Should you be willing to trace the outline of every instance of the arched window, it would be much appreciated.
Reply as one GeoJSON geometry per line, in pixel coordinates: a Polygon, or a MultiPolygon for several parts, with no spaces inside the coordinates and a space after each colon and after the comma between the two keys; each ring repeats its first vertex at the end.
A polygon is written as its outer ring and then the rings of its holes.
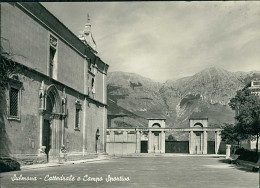
{"type": "Polygon", "coordinates": [[[195,122],[194,127],[202,127],[204,126],[200,123],[196,123],[195,122]]]}
{"type": "Polygon", "coordinates": [[[152,126],[154,128],[156,128],[159,127],[157,128],[161,127],[159,123],[154,123],[152,126]]]}
{"type": "Polygon", "coordinates": [[[57,88],[53,85],[52,85],[48,87],[46,94],[46,111],[57,113],[60,113],[61,111],[61,100],[59,95],[58,92],[57,88]]]}
{"type": "Polygon", "coordinates": [[[55,104],[55,98],[52,92],[50,92],[48,96],[47,94],[46,103],[46,110],[50,112],[54,111],[53,110],[53,108],[55,104]]]}

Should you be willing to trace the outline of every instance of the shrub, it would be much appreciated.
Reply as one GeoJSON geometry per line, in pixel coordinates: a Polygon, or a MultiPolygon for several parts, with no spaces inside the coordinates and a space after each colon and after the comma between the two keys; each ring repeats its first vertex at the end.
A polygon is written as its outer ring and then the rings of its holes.
{"type": "Polygon", "coordinates": [[[237,155],[242,155],[246,150],[244,148],[240,148],[236,150],[235,153],[237,155]]]}
{"type": "Polygon", "coordinates": [[[234,153],[241,156],[238,157],[239,160],[242,160],[256,163],[257,162],[258,162],[259,157],[259,153],[258,153],[254,151],[245,150],[244,148],[241,148],[239,149],[234,153]]]}
{"type": "Polygon", "coordinates": [[[20,170],[20,163],[19,163],[13,159],[9,158],[0,158],[0,172],[6,172],[11,171],[20,170]]]}

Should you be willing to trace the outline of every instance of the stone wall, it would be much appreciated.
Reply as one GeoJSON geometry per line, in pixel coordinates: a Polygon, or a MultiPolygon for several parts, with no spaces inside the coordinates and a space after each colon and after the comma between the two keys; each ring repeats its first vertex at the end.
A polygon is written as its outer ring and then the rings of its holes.
{"type": "MultiPolygon", "coordinates": [[[[5,119],[5,127],[8,138],[9,142],[8,142],[11,154],[37,154],[39,147],[39,136],[40,132],[39,125],[39,90],[41,82],[39,81],[41,77],[37,78],[35,77],[37,76],[27,71],[23,74],[19,74],[19,79],[22,83],[20,105],[20,120],[12,119],[5,119]]],[[[8,98],[9,91],[6,89],[6,98],[8,98]]],[[[10,103],[7,101],[7,105],[10,103]]]]}
{"type": "Polygon", "coordinates": [[[136,149],[137,143],[136,133],[132,133],[124,131],[120,131],[120,130],[118,131],[113,132],[115,133],[111,133],[107,134],[107,141],[106,145],[107,153],[111,155],[115,154],[118,155],[123,155],[136,153],[136,149]]]}
{"type": "Polygon", "coordinates": [[[5,3],[1,3],[1,40],[3,47],[6,52],[10,52],[13,56],[13,60],[32,68],[37,68],[38,71],[42,73],[47,74],[48,49],[48,43],[49,45],[48,36],[48,31],[35,21],[29,16],[19,9],[15,4],[5,3]]]}
{"type": "Polygon", "coordinates": [[[88,104],[86,114],[87,121],[86,122],[86,151],[90,153],[101,152],[99,153],[105,152],[105,141],[106,137],[105,137],[107,125],[107,115],[106,117],[107,111],[105,106],[99,105],[91,100],[88,100],[88,104]],[[97,140],[96,138],[97,130],[99,130],[99,135],[100,135],[97,140]],[[97,149],[96,146],[96,140],[97,142],[97,149]]]}
{"type": "MultiPolygon", "coordinates": [[[[21,97],[21,115],[20,120],[15,120],[5,119],[5,128],[7,136],[6,143],[10,150],[11,156],[16,157],[22,164],[31,163],[43,163],[47,161],[44,156],[38,158],[39,150],[40,127],[39,110],[40,105],[39,90],[41,85],[41,81],[44,80],[46,87],[54,83],[58,91],[61,98],[63,89],[65,88],[67,99],[67,116],[65,125],[64,144],[69,155],[74,156],[76,155],[83,156],[83,148],[84,106],[84,98],[81,94],[54,81],[48,79],[44,76],[28,70],[23,69],[23,72],[18,74],[19,81],[22,82],[21,97]],[[82,109],[80,112],[80,124],[79,129],[75,129],[75,126],[76,100],[82,105],[82,109]]],[[[104,136],[106,129],[106,107],[90,99],[86,104],[86,118],[87,118],[85,130],[86,137],[85,142],[85,154],[90,153],[96,153],[96,132],[99,128],[98,152],[101,153],[105,151],[104,144],[105,143],[104,136]]],[[[8,91],[6,91],[6,95],[8,95],[8,91]]]]}

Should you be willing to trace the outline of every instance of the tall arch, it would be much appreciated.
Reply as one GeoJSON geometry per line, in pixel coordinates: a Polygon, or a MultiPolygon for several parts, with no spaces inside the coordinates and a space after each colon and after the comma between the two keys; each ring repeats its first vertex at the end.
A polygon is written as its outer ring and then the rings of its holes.
{"type": "Polygon", "coordinates": [[[42,118],[43,118],[41,127],[42,127],[41,133],[42,141],[41,145],[45,148],[44,151],[47,157],[47,160],[53,162],[57,162],[59,158],[60,148],[61,150],[63,136],[62,115],[62,103],[61,98],[57,89],[55,85],[52,84],[46,88],[45,96],[44,100],[45,105],[44,106],[42,118]]]}

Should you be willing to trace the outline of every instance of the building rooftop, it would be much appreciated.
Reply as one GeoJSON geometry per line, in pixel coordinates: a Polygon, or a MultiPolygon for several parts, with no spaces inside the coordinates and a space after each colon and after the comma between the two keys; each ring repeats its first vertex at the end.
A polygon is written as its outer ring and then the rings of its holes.
{"type": "Polygon", "coordinates": [[[189,120],[208,120],[208,117],[190,117],[189,120]]]}
{"type": "Polygon", "coordinates": [[[166,120],[166,118],[145,118],[148,120],[166,120]]]}

